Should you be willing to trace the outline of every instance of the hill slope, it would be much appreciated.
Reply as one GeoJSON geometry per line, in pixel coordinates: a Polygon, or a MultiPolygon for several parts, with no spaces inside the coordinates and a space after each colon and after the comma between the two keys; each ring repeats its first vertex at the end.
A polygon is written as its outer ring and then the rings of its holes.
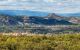
{"type": "Polygon", "coordinates": [[[62,25],[60,24],[64,25],[73,24],[63,19],[61,19],[63,18],[58,16],[54,14],[53,15],[49,17],[50,16],[46,17],[42,17],[32,16],[12,16],[4,15],[0,15],[0,24],[4,24],[5,26],[5,24],[10,25],[15,25],[19,24],[19,22],[23,24],[24,23],[33,24],[31,23],[35,24],[46,25],[55,25],[59,24],[62,25]]]}

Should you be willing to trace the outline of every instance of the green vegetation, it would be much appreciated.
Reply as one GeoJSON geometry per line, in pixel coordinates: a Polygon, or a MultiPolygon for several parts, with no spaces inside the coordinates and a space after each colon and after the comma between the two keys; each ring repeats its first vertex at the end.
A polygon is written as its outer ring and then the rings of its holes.
{"type": "Polygon", "coordinates": [[[59,34],[61,32],[61,33],[70,33],[70,32],[76,32],[77,33],[80,32],[79,28],[80,28],[80,25],[65,25],[65,27],[61,27],[64,26],[64,25],[58,25],[58,27],[56,27],[57,25],[53,25],[53,27],[50,26],[47,28],[46,24],[45,27],[44,26],[41,26],[41,27],[36,27],[36,26],[35,27],[32,27],[32,25],[15,25],[15,26],[11,26],[10,24],[8,27],[7,25],[0,26],[0,32],[2,32],[2,33],[11,33],[11,32],[30,32],[31,33],[41,34],[42,33],[42,34],[47,34],[47,33],[56,33],[59,34]],[[55,30],[55,28],[58,28],[55,30]],[[66,26],[67,26],[67,27],[66,26]]]}
{"type": "Polygon", "coordinates": [[[61,35],[58,34],[56,35],[55,35],[47,36],[49,35],[45,36],[46,35],[41,36],[37,35],[30,36],[24,35],[26,36],[10,36],[0,35],[0,50],[80,50],[80,34],[59,34],[61,35]]]}

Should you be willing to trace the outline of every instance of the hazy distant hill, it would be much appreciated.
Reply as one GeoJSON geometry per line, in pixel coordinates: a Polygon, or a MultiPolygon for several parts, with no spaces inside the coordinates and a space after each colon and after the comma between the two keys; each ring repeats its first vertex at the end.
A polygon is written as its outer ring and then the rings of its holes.
{"type": "Polygon", "coordinates": [[[80,17],[80,13],[58,13],[58,15],[68,17],[72,17],[70,16],[75,17],[80,17]]]}
{"type": "MultiPolygon", "coordinates": [[[[17,15],[18,16],[22,15],[29,16],[44,16],[42,17],[47,16],[48,16],[49,13],[47,12],[33,11],[25,10],[0,10],[0,14],[3,14],[15,16],[17,15]]],[[[80,13],[55,13],[59,16],[70,17],[71,16],[76,17],[80,17],[80,13]]]]}
{"type": "Polygon", "coordinates": [[[43,16],[47,16],[49,14],[45,12],[34,11],[24,10],[0,10],[0,14],[8,15],[15,16],[38,16],[42,17],[43,16]]]}

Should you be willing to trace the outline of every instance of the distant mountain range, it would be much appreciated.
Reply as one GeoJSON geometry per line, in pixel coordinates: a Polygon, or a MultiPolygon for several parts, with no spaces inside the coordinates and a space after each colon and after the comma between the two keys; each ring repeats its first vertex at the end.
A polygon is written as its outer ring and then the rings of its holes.
{"type": "Polygon", "coordinates": [[[45,12],[34,11],[24,10],[0,10],[0,14],[3,14],[13,16],[38,16],[42,17],[43,16],[47,16],[49,14],[45,12]]]}
{"type": "MultiPolygon", "coordinates": [[[[0,14],[4,14],[14,16],[40,16],[41,17],[48,16],[49,13],[45,12],[35,11],[23,10],[0,10],[0,14]]],[[[76,17],[80,17],[80,13],[56,13],[57,15],[67,17],[71,16],[76,17]]]]}
{"type": "Polygon", "coordinates": [[[11,25],[17,25],[21,23],[24,24],[25,23],[32,24],[30,23],[41,25],[66,25],[75,24],[79,24],[80,22],[80,18],[69,16],[71,17],[66,17],[60,16],[54,13],[50,13],[38,12],[34,11],[20,10],[0,10],[0,26],[2,24],[6,25],[4,24],[11,25]]]}
{"type": "Polygon", "coordinates": [[[53,13],[51,14],[49,14],[49,15],[45,17],[33,16],[15,16],[3,15],[4,14],[0,15],[0,25],[18,25],[23,24],[21,25],[28,23],[26,24],[31,24],[44,25],[67,25],[76,24],[80,23],[80,19],[73,17],[65,17],[59,16],[53,13]]]}
{"type": "Polygon", "coordinates": [[[58,14],[58,15],[66,17],[80,17],[80,13],[60,13],[62,14],[58,14]]]}

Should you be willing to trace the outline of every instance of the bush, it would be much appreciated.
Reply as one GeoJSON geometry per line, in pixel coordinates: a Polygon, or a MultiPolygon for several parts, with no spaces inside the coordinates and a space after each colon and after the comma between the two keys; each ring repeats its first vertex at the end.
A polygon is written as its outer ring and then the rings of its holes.
{"type": "Polygon", "coordinates": [[[80,50],[80,34],[63,34],[59,35],[46,36],[42,35],[44,36],[35,35],[31,36],[25,36],[27,35],[23,36],[10,36],[0,35],[0,50],[80,50]]]}

